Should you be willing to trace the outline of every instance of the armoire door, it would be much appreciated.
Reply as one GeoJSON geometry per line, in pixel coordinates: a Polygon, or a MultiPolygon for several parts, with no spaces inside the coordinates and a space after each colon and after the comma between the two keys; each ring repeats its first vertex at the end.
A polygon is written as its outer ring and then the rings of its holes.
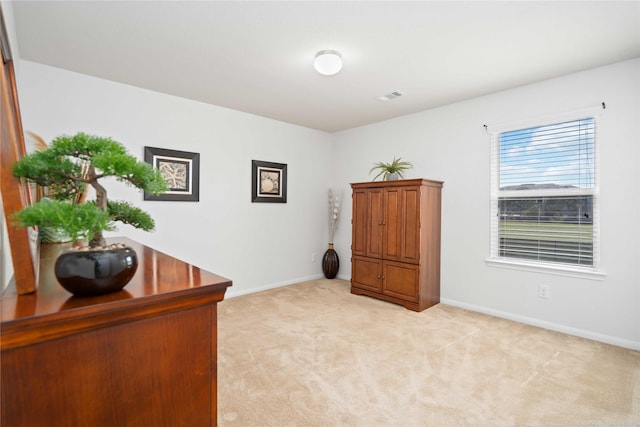
{"type": "Polygon", "coordinates": [[[366,234],[367,245],[366,256],[377,258],[382,258],[383,254],[384,230],[385,219],[384,204],[384,191],[381,189],[371,189],[367,191],[367,205],[368,209],[367,220],[367,230],[366,234]]]}
{"type": "Polygon", "coordinates": [[[402,197],[403,189],[394,187],[384,189],[384,208],[383,231],[383,247],[382,258],[389,260],[401,260],[403,220],[402,197]]]}

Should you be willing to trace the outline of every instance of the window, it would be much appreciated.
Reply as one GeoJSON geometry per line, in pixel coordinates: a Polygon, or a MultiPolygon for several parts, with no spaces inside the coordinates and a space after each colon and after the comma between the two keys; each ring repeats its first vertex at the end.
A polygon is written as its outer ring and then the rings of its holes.
{"type": "Polygon", "coordinates": [[[598,262],[598,228],[596,154],[596,123],[594,118],[585,118],[565,122],[502,132],[492,136],[492,259],[596,267],[598,262]]]}

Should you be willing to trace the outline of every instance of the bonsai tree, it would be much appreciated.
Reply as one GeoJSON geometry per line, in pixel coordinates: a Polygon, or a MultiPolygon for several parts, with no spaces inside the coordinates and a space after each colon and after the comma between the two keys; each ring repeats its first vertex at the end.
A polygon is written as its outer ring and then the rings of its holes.
{"type": "Polygon", "coordinates": [[[155,195],[166,190],[167,186],[159,171],[129,155],[122,144],[109,138],[78,133],[73,136],[62,136],[55,138],[47,148],[24,157],[13,165],[13,175],[49,189],[50,199],[44,199],[24,208],[12,216],[23,226],[54,227],[66,232],[73,241],[86,240],[91,248],[105,247],[104,231],[115,230],[114,222],[119,221],[150,232],[156,227],[150,215],[126,202],[108,201],[106,190],[98,180],[109,176],[155,195]],[[95,189],[95,200],[82,202],[82,197],[88,185],[95,189]]]}
{"type": "Polygon", "coordinates": [[[378,177],[382,176],[382,180],[386,180],[389,174],[396,173],[400,178],[404,178],[403,173],[404,170],[412,168],[413,166],[410,162],[402,161],[400,157],[396,159],[394,155],[394,160],[390,163],[379,162],[374,164],[369,173],[371,173],[377,170],[379,171],[377,175],[373,178],[374,182],[378,177]]]}

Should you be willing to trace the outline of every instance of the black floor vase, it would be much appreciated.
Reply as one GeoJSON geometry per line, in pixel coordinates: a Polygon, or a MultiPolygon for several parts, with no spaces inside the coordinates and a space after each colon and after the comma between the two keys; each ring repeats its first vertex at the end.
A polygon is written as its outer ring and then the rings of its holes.
{"type": "Polygon", "coordinates": [[[322,261],[322,266],[324,274],[327,279],[334,279],[338,273],[339,267],[339,259],[337,253],[333,248],[333,244],[329,244],[328,250],[324,253],[322,261]]]}

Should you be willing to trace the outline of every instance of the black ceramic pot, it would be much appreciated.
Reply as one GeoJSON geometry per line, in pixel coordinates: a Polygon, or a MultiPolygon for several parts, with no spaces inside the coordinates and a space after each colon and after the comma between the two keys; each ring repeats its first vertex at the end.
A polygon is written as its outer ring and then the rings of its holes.
{"type": "Polygon", "coordinates": [[[63,252],[57,259],[55,263],[55,275],[59,283],[68,291],[77,296],[94,296],[119,291],[132,279],[136,271],[138,264],[136,252],[128,246],[123,246],[115,249],[91,250],[79,250],[73,249],[63,252]]]}
{"type": "Polygon", "coordinates": [[[322,266],[324,274],[327,279],[334,279],[336,276],[339,269],[339,260],[338,256],[336,252],[333,248],[333,244],[329,244],[329,247],[323,256],[322,262],[322,266]]]}

